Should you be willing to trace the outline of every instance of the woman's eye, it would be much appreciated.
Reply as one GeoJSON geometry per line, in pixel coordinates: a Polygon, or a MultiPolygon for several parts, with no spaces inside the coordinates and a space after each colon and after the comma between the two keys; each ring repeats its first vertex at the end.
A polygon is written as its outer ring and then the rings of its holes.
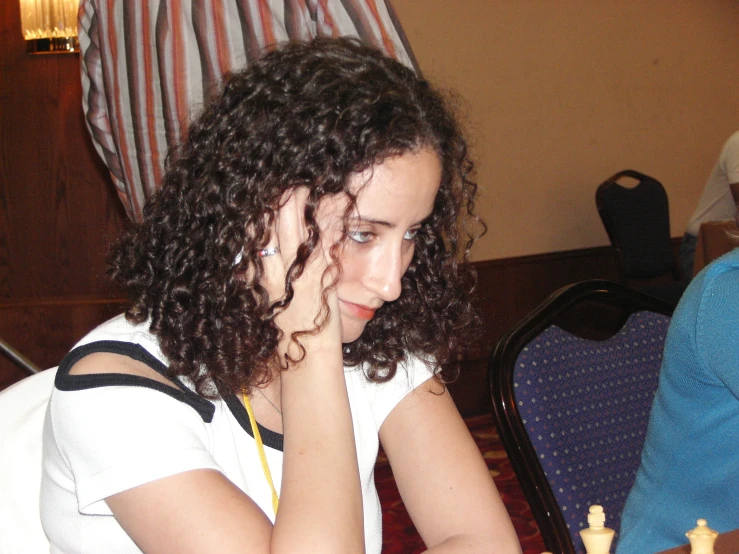
{"type": "Polygon", "coordinates": [[[405,241],[406,240],[415,240],[420,230],[419,228],[414,228],[416,229],[411,229],[406,232],[404,236],[405,241]]]}
{"type": "Polygon", "coordinates": [[[354,241],[361,244],[369,242],[373,238],[373,233],[365,231],[347,231],[347,236],[354,241]]]}

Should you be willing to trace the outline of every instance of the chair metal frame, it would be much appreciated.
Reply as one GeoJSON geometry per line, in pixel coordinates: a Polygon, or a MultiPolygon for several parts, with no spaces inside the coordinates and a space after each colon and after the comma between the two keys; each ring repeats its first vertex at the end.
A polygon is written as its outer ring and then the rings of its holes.
{"type": "Polygon", "coordinates": [[[23,370],[30,376],[39,373],[41,369],[6,342],[0,339],[0,354],[4,354],[10,361],[14,363],[23,370]]]}
{"type": "Polygon", "coordinates": [[[489,361],[488,374],[494,417],[498,425],[500,437],[538,525],[546,547],[549,551],[564,554],[576,554],[567,526],[522,420],[517,406],[513,381],[515,365],[521,351],[536,337],[549,327],[586,302],[591,301],[617,308],[623,319],[617,325],[621,327],[630,314],[639,311],[649,311],[671,316],[673,308],[670,304],[617,283],[601,280],[589,280],[566,286],[553,293],[499,340],[489,361]]]}

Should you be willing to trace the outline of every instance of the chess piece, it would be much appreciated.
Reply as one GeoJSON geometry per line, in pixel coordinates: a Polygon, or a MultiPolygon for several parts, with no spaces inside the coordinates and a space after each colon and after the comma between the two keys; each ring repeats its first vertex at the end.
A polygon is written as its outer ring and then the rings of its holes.
{"type": "Polygon", "coordinates": [[[697,526],[686,533],[691,545],[691,554],[714,554],[714,543],[719,532],[708,528],[706,519],[701,518],[697,520],[697,526]]]}
{"type": "Polygon", "coordinates": [[[589,527],[579,532],[586,549],[586,554],[609,554],[611,544],[615,534],[615,530],[604,527],[605,521],[605,515],[602,506],[598,505],[593,505],[589,507],[588,521],[589,527]]]}

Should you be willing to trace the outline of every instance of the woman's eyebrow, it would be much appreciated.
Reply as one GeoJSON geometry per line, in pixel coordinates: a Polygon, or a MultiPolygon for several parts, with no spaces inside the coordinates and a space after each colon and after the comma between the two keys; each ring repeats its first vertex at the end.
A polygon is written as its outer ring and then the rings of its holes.
{"type": "MultiPolygon", "coordinates": [[[[349,218],[350,221],[355,222],[369,224],[373,224],[378,225],[392,229],[396,227],[396,224],[389,222],[384,220],[371,218],[367,218],[360,216],[354,216],[349,218]]],[[[431,213],[427,216],[419,221],[412,224],[411,227],[421,226],[427,222],[431,218],[431,213]]]]}
{"type": "Polygon", "coordinates": [[[371,218],[365,218],[360,216],[350,217],[350,221],[361,223],[378,225],[390,228],[394,228],[395,224],[383,220],[371,218]]]}

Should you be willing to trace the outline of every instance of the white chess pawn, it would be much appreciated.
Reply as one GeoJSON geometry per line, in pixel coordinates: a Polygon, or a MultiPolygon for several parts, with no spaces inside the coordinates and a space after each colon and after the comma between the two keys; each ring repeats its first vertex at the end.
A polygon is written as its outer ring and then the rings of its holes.
{"type": "Polygon", "coordinates": [[[686,535],[689,539],[691,547],[691,554],[714,554],[714,543],[719,532],[708,528],[706,519],[701,518],[697,520],[697,526],[693,529],[687,532],[686,535]]]}
{"type": "Polygon", "coordinates": [[[586,554],[609,554],[611,544],[615,534],[615,530],[604,527],[605,521],[605,515],[602,506],[598,505],[593,505],[589,507],[588,521],[589,527],[579,532],[586,549],[586,554]]]}

